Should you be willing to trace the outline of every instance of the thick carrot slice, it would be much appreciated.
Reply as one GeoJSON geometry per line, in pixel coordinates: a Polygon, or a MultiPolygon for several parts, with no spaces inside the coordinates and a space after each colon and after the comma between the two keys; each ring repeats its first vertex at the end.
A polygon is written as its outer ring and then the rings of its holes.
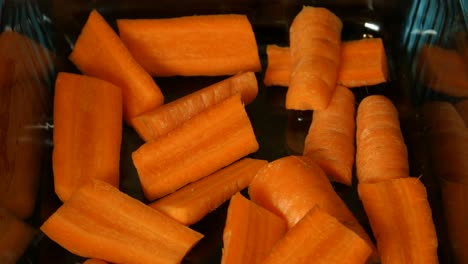
{"type": "Polygon", "coordinates": [[[122,97],[120,88],[108,82],[88,76],[66,73],[61,72],[57,77],[55,86],[54,109],[54,135],[53,166],[55,191],[62,201],[68,200],[74,191],[91,178],[97,178],[105,181],[117,187],[119,183],[119,171],[120,149],[122,134],[122,97]]]}
{"type": "Polygon", "coordinates": [[[236,193],[247,187],[250,183],[258,170],[268,163],[264,160],[244,158],[197,181],[187,185],[173,193],[166,196],[150,204],[150,206],[177,220],[182,224],[189,225],[196,223],[211,211],[218,207],[236,193]]]}
{"type": "Polygon", "coordinates": [[[315,206],[294,226],[286,233],[284,237],[277,242],[267,257],[264,259],[263,264],[298,263],[314,263],[321,263],[325,264],[332,263],[344,263],[348,264],[357,263],[365,263],[372,252],[372,248],[360,237],[338,220],[324,211],[315,206]]]}
{"type": "Polygon", "coordinates": [[[324,110],[314,110],[312,122],[305,140],[303,154],[311,157],[324,171],[329,178],[333,180],[350,186],[352,182],[352,175],[355,152],[354,142],[355,134],[355,99],[353,94],[348,88],[338,85],[328,107],[324,110]]]}
{"type": "Polygon", "coordinates": [[[41,230],[54,241],[72,253],[87,258],[95,258],[115,263],[179,263],[185,255],[203,236],[199,233],[194,231],[135,199],[121,192],[116,188],[102,181],[94,179],[81,188],[53,214],[42,224],[41,230]]]}
{"type": "Polygon", "coordinates": [[[277,45],[267,45],[266,49],[267,59],[267,66],[265,70],[264,80],[263,81],[265,86],[274,86],[272,85],[289,87],[290,76],[291,72],[291,62],[290,51],[289,47],[281,47],[277,45]]]}
{"type": "Polygon", "coordinates": [[[109,263],[103,260],[97,259],[87,259],[87,260],[82,263],[85,264],[107,264],[109,263]]]}
{"type": "Polygon", "coordinates": [[[200,179],[257,150],[259,146],[249,119],[242,103],[240,95],[234,95],[198,114],[175,129],[170,133],[144,144],[132,154],[133,161],[137,170],[145,196],[150,201],[171,193],[189,183],[200,179]]]}
{"type": "Polygon", "coordinates": [[[382,264],[389,263],[438,263],[437,249],[438,243],[437,236],[432,218],[431,208],[428,203],[425,186],[416,178],[405,177],[407,178],[392,179],[376,183],[358,183],[358,192],[363,204],[377,242],[377,248],[381,257],[382,264]]]}
{"type": "Polygon", "coordinates": [[[216,104],[230,96],[240,92],[244,104],[248,104],[254,100],[258,92],[258,85],[254,72],[238,73],[231,77],[187,95],[169,103],[163,105],[151,111],[147,112],[132,119],[131,123],[136,131],[145,141],[149,141],[166,134],[181,124],[212,105],[216,104]]]}
{"type": "Polygon", "coordinates": [[[290,28],[291,61],[292,65],[290,85],[286,95],[286,108],[297,110],[321,110],[327,107],[335,89],[340,60],[340,50],[342,23],[340,19],[328,10],[324,8],[320,8],[304,6],[303,8],[294,19],[290,28]]]}
{"type": "Polygon", "coordinates": [[[461,100],[455,104],[455,107],[457,111],[464,121],[465,122],[465,126],[468,127],[468,100],[461,100]]]}
{"type": "Polygon", "coordinates": [[[84,73],[110,82],[122,88],[123,102],[123,117],[127,121],[134,117],[163,104],[163,96],[159,88],[152,78],[135,60],[122,42],[119,37],[95,9],[90,14],[76,42],[72,53],[70,54],[69,59],[84,73]]]}
{"type": "Polygon", "coordinates": [[[256,40],[251,24],[246,15],[226,14],[219,15],[201,15],[162,19],[121,19],[117,20],[120,37],[139,63],[153,76],[173,76],[177,75],[190,76],[203,75],[207,76],[224,75],[230,75],[245,71],[260,71],[261,67],[256,40]]]}
{"type": "Polygon", "coordinates": [[[236,193],[230,200],[223,236],[223,251],[221,264],[231,264],[244,263],[248,264],[261,263],[273,246],[287,231],[287,224],[283,219],[258,205],[245,198],[242,194],[236,193]]]}
{"type": "Polygon", "coordinates": [[[389,99],[381,95],[373,95],[364,98],[358,106],[356,122],[356,168],[358,181],[362,183],[384,181],[390,179],[409,176],[409,166],[406,146],[401,132],[397,109],[389,99]]]}
{"type": "Polygon", "coordinates": [[[28,224],[23,221],[14,215],[6,209],[0,207],[0,263],[5,264],[15,264],[20,258],[24,253],[35,234],[36,230],[28,224]]]}

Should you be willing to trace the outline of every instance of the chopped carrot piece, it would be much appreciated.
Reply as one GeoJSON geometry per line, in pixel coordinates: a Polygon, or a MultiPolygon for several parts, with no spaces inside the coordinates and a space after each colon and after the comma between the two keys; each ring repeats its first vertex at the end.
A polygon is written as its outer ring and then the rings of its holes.
{"type": "Polygon", "coordinates": [[[251,201],[247,199],[240,193],[236,193],[231,199],[229,204],[225,227],[223,234],[223,251],[221,263],[224,264],[250,263],[250,264],[261,263],[273,246],[287,231],[287,224],[283,219],[251,201]]]}
{"type": "Polygon", "coordinates": [[[356,121],[356,168],[358,181],[362,183],[384,181],[390,179],[409,176],[409,168],[407,151],[400,127],[398,112],[396,108],[390,100],[384,96],[380,95],[374,95],[366,97],[362,100],[358,107],[356,121]]]}
{"type": "Polygon", "coordinates": [[[310,263],[313,259],[313,263],[333,264],[342,263],[350,264],[354,263],[358,264],[365,263],[372,252],[372,248],[359,236],[349,229],[334,217],[315,206],[294,226],[288,230],[284,237],[277,242],[269,254],[262,263],[264,264],[297,263],[310,263]]]}
{"type": "Polygon", "coordinates": [[[265,86],[271,86],[275,85],[288,87],[289,85],[291,70],[291,64],[290,51],[289,47],[282,47],[275,45],[267,45],[266,49],[267,59],[267,65],[263,81],[265,86]]]}
{"type": "Polygon", "coordinates": [[[34,228],[16,216],[4,208],[0,208],[0,263],[5,264],[15,264],[25,252],[29,244],[32,240],[37,231],[34,228]]]}
{"type": "Polygon", "coordinates": [[[149,74],[137,63],[119,37],[95,9],[90,14],[75,44],[75,46],[69,58],[84,74],[90,75],[110,82],[122,88],[123,104],[123,114],[124,120],[128,122],[131,118],[153,109],[162,104],[164,99],[160,89],[149,74]]]}
{"type": "Polygon", "coordinates": [[[116,188],[102,181],[94,179],[82,187],[53,214],[42,224],[41,229],[47,236],[72,253],[87,258],[95,258],[115,263],[179,263],[185,255],[203,236],[137,200],[121,192],[116,188]]]}
{"type": "Polygon", "coordinates": [[[56,80],[54,102],[54,134],[53,167],[55,191],[62,201],[68,200],[74,191],[91,178],[101,179],[117,187],[119,186],[119,173],[120,147],[122,135],[122,97],[120,88],[108,82],[88,76],[60,72],[56,80]]]}
{"type": "Polygon", "coordinates": [[[460,101],[455,104],[455,107],[459,114],[461,116],[465,123],[465,126],[468,127],[468,100],[465,99],[460,101]]]}
{"type": "Polygon", "coordinates": [[[82,263],[85,264],[107,264],[109,263],[103,260],[97,259],[87,259],[87,260],[82,263]]]}
{"type": "Polygon", "coordinates": [[[267,161],[256,159],[245,158],[234,163],[182,188],[150,204],[150,206],[173,218],[183,224],[190,225],[197,222],[210,212],[218,207],[236,193],[247,187],[250,183],[258,170],[262,167],[267,164],[267,161]]]}
{"type": "Polygon", "coordinates": [[[234,95],[198,114],[175,129],[170,133],[144,144],[132,154],[133,161],[138,172],[143,191],[147,199],[151,201],[173,192],[189,183],[200,179],[216,171],[249,154],[258,150],[259,146],[248,116],[242,103],[240,95],[234,95]]]}
{"type": "Polygon", "coordinates": [[[338,85],[329,105],[325,110],[317,110],[313,112],[313,119],[305,140],[303,154],[312,158],[324,171],[329,178],[335,181],[351,186],[355,152],[354,142],[355,140],[355,99],[353,94],[348,88],[338,85]]]}
{"type": "Polygon", "coordinates": [[[290,85],[286,95],[286,108],[297,110],[321,110],[327,107],[335,89],[340,60],[340,54],[342,21],[326,8],[304,6],[303,8],[294,19],[290,28],[291,61],[292,65],[290,85]]]}
{"type": "Polygon", "coordinates": [[[358,192],[377,242],[377,248],[381,257],[382,264],[389,263],[438,263],[437,249],[438,243],[437,236],[432,218],[431,208],[427,199],[426,190],[423,184],[417,178],[409,177],[404,178],[392,179],[375,183],[358,183],[358,192]]]}
{"type": "Polygon", "coordinates": [[[181,124],[212,105],[216,104],[230,96],[240,92],[244,104],[248,104],[254,100],[258,92],[258,85],[254,72],[238,73],[231,77],[187,95],[169,103],[163,105],[153,110],[133,118],[131,122],[133,127],[137,132],[145,141],[149,141],[166,134],[181,124]]]}
{"type": "Polygon", "coordinates": [[[247,16],[234,14],[221,14],[219,15],[203,15],[158,19],[118,19],[117,23],[121,39],[125,44],[139,63],[153,76],[173,76],[177,75],[190,76],[205,75],[203,76],[231,75],[239,72],[250,71],[259,72],[261,68],[257,44],[253,30],[247,16]]]}

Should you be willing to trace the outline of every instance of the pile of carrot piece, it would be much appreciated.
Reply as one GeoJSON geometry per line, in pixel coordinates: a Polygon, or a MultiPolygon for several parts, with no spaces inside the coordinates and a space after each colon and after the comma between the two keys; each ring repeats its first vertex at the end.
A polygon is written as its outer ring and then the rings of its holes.
{"type": "Polygon", "coordinates": [[[118,20],[119,37],[96,10],[92,11],[69,58],[84,75],[65,73],[58,74],[55,93],[53,166],[55,190],[63,204],[40,228],[50,238],[71,252],[89,259],[86,263],[180,263],[184,257],[204,236],[189,227],[229,200],[229,205],[224,229],[222,263],[309,263],[312,258],[317,263],[437,263],[437,239],[424,187],[418,179],[409,176],[406,148],[399,126],[398,113],[391,101],[383,96],[369,96],[362,101],[356,112],[354,95],[348,88],[380,83],[387,80],[386,60],[382,39],[370,39],[341,43],[341,20],[326,8],[303,7],[290,27],[291,50],[271,45],[267,49],[269,63],[265,75],[265,85],[287,85],[286,108],[298,110],[313,110],[315,114],[301,155],[283,157],[273,161],[250,158],[260,147],[245,107],[255,99],[259,90],[255,73],[261,71],[258,49],[252,27],[245,15],[216,15],[158,19],[118,20]],[[145,143],[131,154],[147,203],[135,199],[119,190],[119,161],[123,122],[134,128],[145,143]],[[153,78],[177,75],[190,76],[232,75],[226,79],[168,103],[153,78]],[[369,235],[333,188],[331,180],[351,186],[354,164],[357,172],[359,194],[371,224],[373,236],[369,235]],[[248,197],[240,193],[248,189],[248,197]],[[178,39],[175,49],[173,39],[178,39]]]}

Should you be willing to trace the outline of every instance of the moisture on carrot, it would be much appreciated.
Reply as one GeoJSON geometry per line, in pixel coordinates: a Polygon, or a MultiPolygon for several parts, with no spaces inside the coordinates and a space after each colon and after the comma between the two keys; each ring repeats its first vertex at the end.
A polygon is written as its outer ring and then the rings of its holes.
{"type": "Polygon", "coordinates": [[[5,264],[15,264],[25,252],[29,244],[32,240],[37,231],[34,228],[4,208],[0,207],[0,263],[5,264]]]}
{"type": "Polygon", "coordinates": [[[136,131],[145,141],[149,141],[166,134],[181,124],[212,105],[216,104],[234,94],[240,93],[244,103],[248,104],[254,100],[258,92],[258,85],[254,72],[247,72],[245,73],[240,73],[214,84],[182,97],[136,117],[131,120],[131,124],[136,131]]]}
{"type": "Polygon", "coordinates": [[[288,230],[284,237],[277,242],[262,263],[263,264],[304,263],[312,263],[335,264],[339,263],[348,264],[361,264],[366,262],[372,252],[372,248],[364,240],[338,220],[315,205],[295,226],[288,230]]]}
{"type": "Polygon", "coordinates": [[[324,171],[329,178],[333,180],[350,186],[352,182],[352,174],[354,162],[355,150],[354,141],[355,143],[355,99],[353,94],[348,88],[338,85],[329,105],[325,110],[317,110],[313,112],[313,119],[305,140],[303,154],[312,158],[324,171]]]}
{"type": "Polygon", "coordinates": [[[380,95],[371,95],[363,99],[358,106],[356,121],[356,173],[358,181],[362,183],[384,181],[390,179],[409,176],[409,168],[407,151],[400,127],[398,111],[391,101],[387,97],[380,95]]]}
{"type": "Polygon", "coordinates": [[[304,6],[294,19],[290,28],[290,36],[291,68],[290,84],[286,96],[286,108],[297,110],[321,110],[327,107],[335,89],[340,61],[341,36],[342,24],[341,20],[335,15],[327,9],[319,7],[314,7],[304,6]]]}
{"type": "Polygon", "coordinates": [[[162,212],[183,224],[188,225],[194,224],[200,220],[207,214],[218,207],[236,193],[247,187],[250,183],[258,170],[262,167],[267,164],[267,161],[258,159],[244,158],[234,163],[180,189],[150,204],[150,206],[162,212]]]}
{"type": "Polygon", "coordinates": [[[258,150],[259,146],[249,119],[239,95],[234,95],[217,104],[212,106],[185,122],[170,133],[144,144],[131,155],[139,176],[143,191],[147,199],[151,201],[173,192],[189,183],[200,179],[220,169],[245,156],[258,150]]]}
{"type": "Polygon", "coordinates": [[[410,177],[405,178],[391,179],[375,183],[358,183],[358,192],[368,218],[377,243],[377,248],[381,257],[382,264],[391,263],[438,263],[438,259],[437,252],[438,242],[430,206],[428,201],[425,187],[418,178],[410,177]]]}
{"type": "Polygon", "coordinates": [[[267,45],[266,49],[267,59],[267,64],[266,68],[263,82],[265,86],[289,86],[290,77],[291,71],[291,62],[290,51],[289,47],[281,47],[277,45],[267,45]]]}
{"type": "Polygon", "coordinates": [[[239,263],[252,264],[261,263],[276,242],[280,240],[287,231],[287,224],[285,220],[262,207],[247,199],[238,192],[231,198],[228,209],[223,235],[223,250],[221,264],[235,264],[239,263]]]}
{"type": "Polygon", "coordinates": [[[241,72],[249,71],[258,72],[261,68],[257,45],[253,29],[246,15],[228,14],[218,15],[201,15],[159,19],[118,19],[117,24],[120,36],[122,40],[139,63],[153,76],[199,76],[231,75],[241,72]]]}
{"type": "Polygon", "coordinates": [[[164,99],[160,89],[149,74],[139,65],[114,31],[107,23],[105,19],[96,10],[92,10],[76,42],[72,52],[69,58],[77,67],[84,74],[96,77],[110,82],[117,86],[121,87],[123,99],[123,117],[128,123],[131,118],[153,109],[163,104],[164,99]]]}
{"type": "Polygon", "coordinates": [[[122,97],[120,88],[106,81],[87,76],[61,72],[56,79],[54,102],[54,133],[53,137],[54,147],[52,155],[55,191],[62,201],[68,200],[74,191],[91,178],[101,179],[115,186],[119,186],[119,173],[120,147],[122,136],[122,97]]]}
{"type": "Polygon", "coordinates": [[[203,235],[179,223],[156,210],[125,194],[109,184],[99,180],[93,179],[81,188],[42,224],[41,230],[51,239],[72,253],[82,257],[99,259],[114,263],[179,263],[190,249],[201,239],[203,235]]]}

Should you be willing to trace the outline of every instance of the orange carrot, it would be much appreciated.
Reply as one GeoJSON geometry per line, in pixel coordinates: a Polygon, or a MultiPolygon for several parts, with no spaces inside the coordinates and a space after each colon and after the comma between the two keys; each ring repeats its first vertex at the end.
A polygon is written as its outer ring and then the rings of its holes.
{"type": "Polygon", "coordinates": [[[372,252],[372,248],[361,238],[335,218],[324,211],[315,206],[294,226],[286,233],[284,237],[277,242],[267,257],[264,259],[263,264],[298,263],[321,263],[325,264],[334,263],[352,264],[365,263],[372,252]]]}
{"type": "Polygon", "coordinates": [[[358,182],[365,183],[383,181],[390,179],[409,176],[409,166],[406,146],[401,131],[397,109],[389,99],[381,95],[373,95],[364,98],[358,106],[356,122],[356,167],[358,182]]]}
{"type": "Polygon", "coordinates": [[[138,62],[153,76],[172,76],[179,75],[190,76],[203,75],[207,76],[224,75],[230,75],[245,71],[259,72],[261,68],[256,39],[251,25],[246,15],[226,14],[218,15],[201,15],[162,19],[121,19],[117,20],[120,37],[138,62]]]}
{"type": "Polygon", "coordinates": [[[303,8],[294,19],[290,28],[290,40],[292,69],[291,74],[290,85],[286,95],[286,108],[297,110],[321,110],[327,107],[335,89],[340,60],[340,53],[342,24],[341,20],[327,9],[304,6],[303,8]]]}
{"type": "Polygon", "coordinates": [[[117,187],[119,183],[119,171],[120,149],[122,134],[122,97],[120,88],[108,82],[88,76],[66,73],[62,73],[58,75],[55,86],[54,109],[54,134],[53,167],[55,191],[62,201],[68,200],[74,191],[91,178],[97,178],[105,181],[117,187]]]}
{"type": "Polygon", "coordinates": [[[123,115],[125,120],[128,121],[133,117],[155,108],[163,103],[163,96],[158,86],[151,77],[135,60],[122,42],[119,37],[95,9],[90,14],[76,42],[72,53],[70,54],[69,59],[84,73],[110,82],[122,88],[123,106],[123,115]]]}
{"type": "Polygon", "coordinates": [[[465,122],[465,126],[468,127],[468,100],[461,100],[455,104],[455,107],[458,113],[464,121],[465,122]]]}
{"type": "Polygon", "coordinates": [[[333,180],[350,186],[352,182],[352,173],[354,161],[355,149],[354,145],[355,131],[355,99],[353,94],[348,88],[338,85],[328,107],[324,110],[317,110],[313,112],[313,120],[309,129],[308,134],[305,140],[303,154],[309,156],[323,169],[327,176],[333,180]]]}
{"type": "Polygon", "coordinates": [[[150,204],[150,206],[173,218],[183,224],[188,225],[196,223],[211,211],[218,207],[236,193],[247,187],[250,183],[258,170],[268,163],[264,160],[252,159],[248,158],[244,158],[197,181],[187,185],[173,193],[166,196],[150,204]]]}
{"type": "Polygon", "coordinates": [[[365,211],[370,221],[371,227],[377,242],[377,248],[381,257],[382,264],[389,263],[438,263],[437,248],[438,243],[437,236],[431,214],[431,209],[428,202],[424,185],[417,178],[407,177],[406,178],[392,179],[375,183],[358,183],[358,192],[364,206],[365,211]]]}
{"type": "Polygon", "coordinates": [[[287,231],[287,224],[283,219],[258,205],[245,198],[242,194],[236,193],[230,200],[223,236],[223,251],[221,264],[231,264],[244,263],[248,264],[261,263],[273,246],[287,231]]]}
{"type": "Polygon", "coordinates": [[[200,179],[257,150],[259,146],[249,119],[242,103],[240,95],[234,95],[198,114],[175,129],[170,133],[144,144],[132,154],[133,161],[137,170],[144,193],[147,199],[151,201],[173,192],[189,183],[200,179]]]}
{"type": "Polygon", "coordinates": [[[87,258],[95,258],[114,263],[179,263],[185,255],[203,236],[199,233],[194,231],[135,199],[121,192],[116,188],[102,181],[94,179],[82,187],[53,214],[42,224],[41,229],[47,236],[72,253],[87,258]]]}
{"type": "Polygon", "coordinates": [[[267,59],[267,66],[265,70],[264,80],[263,81],[265,86],[274,86],[272,85],[289,87],[290,76],[291,72],[291,62],[290,51],[289,47],[282,47],[275,45],[267,45],[266,49],[267,59]]]}
{"type": "Polygon", "coordinates": [[[98,259],[88,259],[81,264],[108,264],[108,262],[98,259]]]}
{"type": "Polygon", "coordinates": [[[240,92],[244,104],[248,104],[254,100],[258,92],[258,87],[256,78],[254,72],[246,72],[237,74],[220,82],[216,83],[173,101],[136,117],[131,120],[132,126],[136,131],[145,141],[149,141],[166,134],[186,121],[210,106],[216,104],[230,96],[240,92]]]}

